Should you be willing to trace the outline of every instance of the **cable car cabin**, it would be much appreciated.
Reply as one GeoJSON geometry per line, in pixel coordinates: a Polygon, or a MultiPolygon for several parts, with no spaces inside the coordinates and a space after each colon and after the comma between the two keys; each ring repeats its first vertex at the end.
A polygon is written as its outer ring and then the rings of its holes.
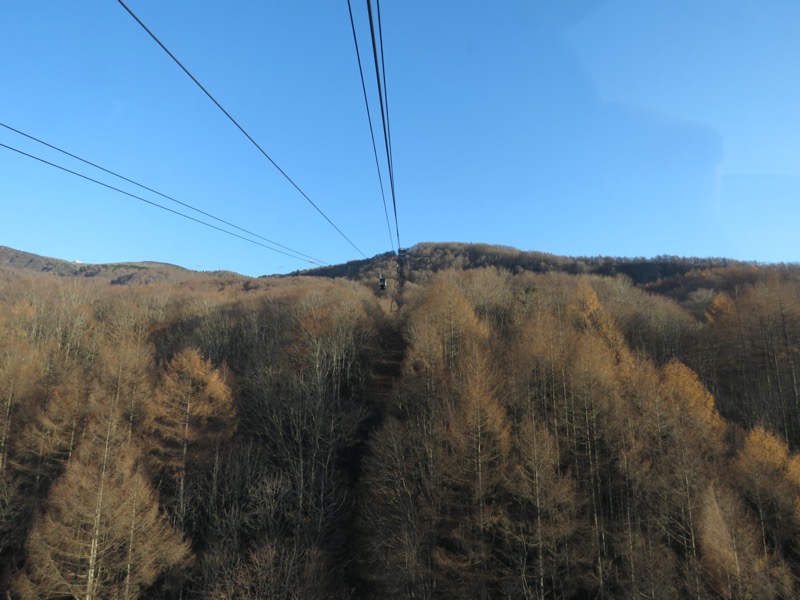
{"type": "Polygon", "coordinates": [[[385,290],[386,288],[386,278],[381,275],[379,278],[378,287],[379,285],[379,290],[385,290]]]}

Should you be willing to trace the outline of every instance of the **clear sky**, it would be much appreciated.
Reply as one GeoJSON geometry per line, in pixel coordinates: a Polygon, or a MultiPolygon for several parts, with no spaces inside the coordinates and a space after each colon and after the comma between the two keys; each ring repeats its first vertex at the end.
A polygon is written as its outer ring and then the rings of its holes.
{"type": "MultiPolygon", "coordinates": [[[[784,0],[383,0],[381,6],[400,241],[405,248],[421,241],[485,242],[572,256],[720,256],[765,262],[800,261],[800,1],[784,0]]],[[[358,248],[351,246],[260,154],[115,0],[29,1],[0,3],[0,121],[266,238],[332,265],[391,250],[359,76],[346,0],[127,0],[130,7],[358,248]]],[[[287,272],[311,265],[219,232],[0,148],[0,244],[44,255],[87,262],[155,260],[203,270],[226,269],[250,275],[287,272]]],[[[222,227],[227,227],[0,128],[1,142],[222,227]]],[[[352,0],[375,124],[380,122],[365,0],[352,0]]]]}

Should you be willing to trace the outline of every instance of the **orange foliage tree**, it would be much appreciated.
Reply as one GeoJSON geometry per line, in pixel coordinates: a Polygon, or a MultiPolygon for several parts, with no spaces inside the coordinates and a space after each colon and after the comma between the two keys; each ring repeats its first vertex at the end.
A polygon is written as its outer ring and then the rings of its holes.
{"type": "Polygon", "coordinates": [[[230,390],[219,372],[194,349],[187,349],[176,354],[168,365],[156,390],[153,400],[145,405],[144,434],[144,443],[147,450],[147,460],[155,472],[165,476],[176,484],[174,513],[179,524],[183,524],[186,514],[186,483],[187,471],[191,466],[209,462],[219,443],[230,438],[235,430],[235,411],[230,390]]]}

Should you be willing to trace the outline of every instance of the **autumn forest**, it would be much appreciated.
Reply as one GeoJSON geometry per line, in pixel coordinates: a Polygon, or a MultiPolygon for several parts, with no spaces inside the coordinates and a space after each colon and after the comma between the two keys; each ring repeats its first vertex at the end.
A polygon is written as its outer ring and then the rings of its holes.
{"type": "Polygon", "coordinates": [[[46,272],[0,266],[0,592],[4,598],[223,599],[503,598],[514,599],[788,599],[800,596],[800,267],[707,260],[571,260],[495,247],[427,244],[410,249],[401,286],[391,256],[287,277],[246,278],[232,274],[169,275],[156,281],[46,272]],[[378,272],[390,274],[386,292],[376,289],[378,272]]]}

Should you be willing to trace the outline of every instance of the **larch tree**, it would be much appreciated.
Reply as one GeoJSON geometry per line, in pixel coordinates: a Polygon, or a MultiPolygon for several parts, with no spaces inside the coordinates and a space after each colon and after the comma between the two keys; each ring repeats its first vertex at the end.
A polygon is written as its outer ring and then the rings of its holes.
{"type": "Polygon", "coordinates": [[[511,283],[512,277],[509,272],[500,270],[495,267],[466,271],[456,280],[464,292],[465,297],[469,300],[478,316],[485,322],[498,331],[502,331],[512,316],[514,308],[514,296],[511,283]]]}
{"type": "Polygon", "coordinates": [[[139,468],[139,457],[135,448],[128,443],[126,433],[113,407],[113,402],[98,407],[82,442],[68,463],[65,471],[52,486],[45,507],[35,520],[28,539],[26,569],[16,578],[15,589],[20,598],[47,598],[68,597],[96,600],[103,598],[136,598],[164,572],[182,566],[188,559],[189,549],[161,512],[153,489],[139,468]]]}
{"type": "Polygon", "coordinates": [[[19,421],[20,405],[22,401],[31,402],[37,386],[36,381],[37,359],[42,358],[27,344],[21,343],[0,347],[0,474],[7,469],[12,442],[12,434],[26,424],[19,421]]]}
{"type": "Polygon", "coordinates": [[[746,600],[750,598],[771,599],[794,597],[794,577],[786,563],[777,555],[763,553],[759,528],[744,508],[735,493],[728,489],[710,485],[703,493],[698,514],[698,542],[702,551],[701,559],[707,581],[714,592],[725,598],[746,600]]]}
{"type": "Polygon", "coordinates": [[[502,501],[510,460],[512,439],[509,422],[504,409],[494,396],[491,369],[486,358],[476,342],[471,352],[460,360],[461,385],[456,386],[458,394],[453,403],[443,408],[444,427],[441,431],[443,482],[445,489],[445,510],[441,517],[438,534],[440,541],[434,551],[434,561],[445,590],[458,595],[486,598],[493,596],[503,573],[494,541],[503,522],[507,521],[506,508],[502,501]]]}
{"type": "Polygon", "coordinates": [[[487,327],[479,321],[471,305],[457,285],[452,281],[442,276],[427,289],[411,311],[412,315],[407,326],[407,336],[410,343],[410,347],[406,364],[416,376],[423,388],[426,399],[442,398],[445,386],[455,372],[459,359],[472,349],[472,340],[485,338],[488,332],[487,327]]]}
{"type": "Polygon", "coordinates": [[[657,508],[656,519],[685,560],[685,581],[686,593],[701,598],[703,586],[697,528],[703,495],[722,459],[726,426],[716,411],[713,397],[703,385],[693,371],[678,361],[673,361],[662,369],[658,391],[666,401],[669,411],[668,427],[662,434],[668,434],[670,438],[659,458],[659,470],[657,482],[651,489],[654,494],[654,504],[657,508]]]}
{"type": "Polygon", "coordinates": [[[733,463],[734,480],[747,502],[755,509],[758,519],[763,555],[768,556],[773,550],[785,555],[796,553],[800,548],[797,541],[800,529],[800,455],[791,455],[785,440],[759,426],[748,432],[745,438],[743,447],[739,450],[733,463]]]}
{"type": "Polygon", "coordinates": [[[27,409],[30,414],[13,441],[11,449],[14,468],[26,479],[27,485],[35,496],[47,488],[63,467],[64,462],[70,458],[85,429],[89,410],[89,399],[94,383],[86,378],[82,370],[73,365],[64,373],[60,374],[57,381],[52,381],[39,393],[35,395],[27,409]]]}
{"type": "Polygon", "coordinates": [[[176,354],[168,365],[156,390],[153,400],[145,405],[144,428],[148,462],[157,473],[164,476],[175,485],[173,514],[182,527],[187,513],[186,498],[186,481],[188,469],[193,465],[210,463],[219,444],[232,436],[236,425],[235,411],[230,390],[219,372],[194,349],[187,349],[176,354]]]}
{"type": "Polygon", "coordinates": [[[609,506],[606,493],[613,480],[611,469],[614,460],[613,449],[614,435],[619,425],[614,418],[619,412],[619,389],[614,375],[615,363],[607,344],[599,335],[591,331],[583,334],[574,348],[569,376],[569,386],[564,422],[566,443],[563,447],[579,485],[588,498],[588,507],[592,530],[592,554],[597,557],[595,564],[597,580],[601,597],[606,595],[610,578],[609,567],[613,553],[609,531],[613,515],[609,514],[609,506]]]}
{"type": "Polygon", "coordinates": [[[508,476],[508,489],[513,499],[508,508],[508,519],[502,526],[506,560],[513,568],[503,581],[502,588],[508,596],[541,599],[551,597],[568,598],[591,578],[591,562],[582,549],[587,544],[579,514],[582,503],[577,492],[575,479],[560,472],[560,458],[554,437],[540,421],[529,414],[523,419],[514,442],[514,464],[508,476]]]}

